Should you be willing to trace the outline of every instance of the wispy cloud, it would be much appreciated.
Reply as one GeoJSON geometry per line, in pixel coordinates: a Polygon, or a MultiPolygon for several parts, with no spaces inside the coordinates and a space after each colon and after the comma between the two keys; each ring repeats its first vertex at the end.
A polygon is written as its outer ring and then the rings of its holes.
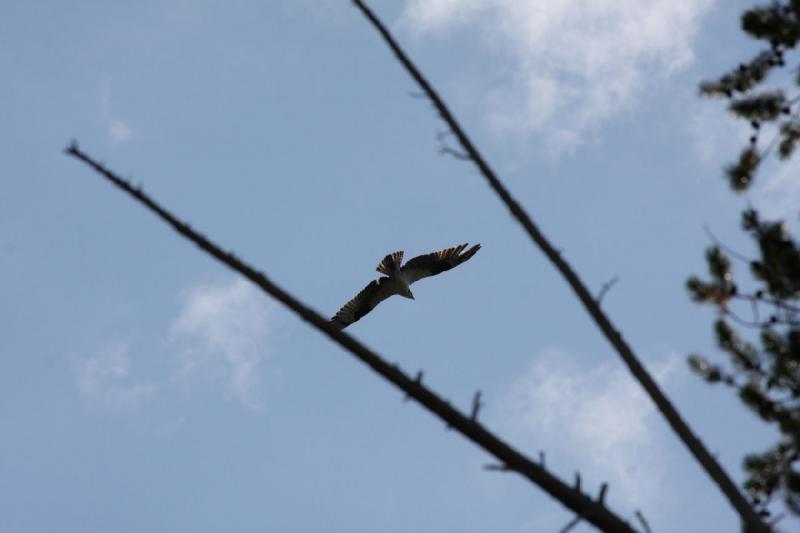
{"type": "Polygon", "coordinates": [[[272,307],[264,295],[243,279],[238,278],[228,284],[202,285],[189,290],[185,295],[183,308],[171,328],[173,340],[183,346],[180,353],[180,366],[175,379],[184,380],[194,375],[220,375],[227,385],[227,391],[249,409],[259,410],[264,407],[259,396],[261,368],[267,344],[271,311],[272,307]]]}
{"type": "Polygon", "coordinates": [[[158,388],[156,384],[148,382],[133,382],[129,377],[130,359],[128,354],[129,348],[124,344],[117,344],[102,351],[94,356],[81,359],[77,366],[77,377],[79,390],[90,402],[93,407],[111,410],[133,408],[137,406],[157,392],[158,388]]]}
{"type": "Polygon", "coordinates": [[[403,20],[422,36],[466,26],[483,34],[487,45],[509,50],[514,60],[513,72],[506,88],[495,90],[488,99],[489,122],[500,130],[512,133],[535,133],[556,154],[572,151],[617,111],[630,107],[650,84],[658,83],[694,62],[692,44],[702,18],[715,0],[564,0],[557,2],[546,0],[408,0],[403,20]]]}
{"type": "MultiPolygon", "coordinates": [[[[667,464],[664,443],[667,437],[651,401],[645,397],[640,387],[620,365],[607,363],[587,368],[586,362],[559,350],[546,350],[537,356],[523,375],[513,383],[494,414],[499,426],[510,436],[532,447],[546,451],[548,463],[555,468],[580,469],[588,483],[608,482],[613,488],[613,497],[625,507],[652,509],[656,507],[667,464]]],[[[668,380],[680,362],[679,356],[669,356],[651,369],[658,381],[668,380]]]]}
{"type": "Polygon", "coordinates": [[[100,111],[108,136],[113,143],[122,143],[132,140],[134,136],[133,130],[126,122],[114,114],[112,107],[112,98],[111,81],[105,78],[100,84],[98,98],[98,103],[100,111]]]}

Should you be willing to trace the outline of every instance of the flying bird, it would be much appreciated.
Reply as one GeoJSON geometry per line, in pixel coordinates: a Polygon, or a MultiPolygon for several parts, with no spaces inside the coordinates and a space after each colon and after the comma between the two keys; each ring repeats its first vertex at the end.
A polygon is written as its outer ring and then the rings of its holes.
{"type": "Polygon", "coordinates": [[[385,275],[373,281],[342,307],[330,321],[335,328],[342,329],[357,321],[386,299],[395,294],[414,300],[410,285],[421,279],[452,269],[471,258],[481,248],[479,243],[466,250],[467,243],[415,257],[401,266],[404,252],[399,251],[386,255],[375,270],[385,275]]]}

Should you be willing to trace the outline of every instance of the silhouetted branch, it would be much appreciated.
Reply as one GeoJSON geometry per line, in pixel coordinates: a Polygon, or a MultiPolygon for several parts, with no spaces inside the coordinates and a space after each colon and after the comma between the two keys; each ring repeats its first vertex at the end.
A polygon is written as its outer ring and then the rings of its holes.
{"type": "MultiPolygon", "coordinates": [[[[422,371],[413,379],[398,368],[389,363],[350,335],[330,325],[327,319],[269,280],[266,275],[221,248],[177,218],[141,191],[103,166],[84,153],[74,143],[64,152],[88,165],[113,184],[127,193],[140,203],[153,212],[182,236],[194,243],[202,250],[252,282],[268,294],[280,301],[312,326],[326,335],[380,375],[441,419],[450,427],[457,431],[499,460],[509,470],[513,470],[539,486],[573,512],[583,513],[595,504],[587,495],[575,490],[486,429],[478,422],[467,417],[421,383],[422,371]]],[[[605,509],[601,512],[593,512],[590,522],[600,529],[606,531],[634,533],[634,529],[610,510],[605,509]]]]}
{"type": "Polygon", "coordinates": [[[479,152],[436,91],[407,56],[385,26],[362,0],[352,0],[356,6],[376,29],[399,61],[429,98],[442,119],[449,127],[460,144],[496,193],[535,243],[563,276],[584,306],[589,314],[664,416],[672,428],[725,495],[752,532],[766,533],[770,530],[759,518],[730,478],[689,427],[599,306],[577,274],[553,246],[522,207],[511,195],[479,152]]]}
{"type": "MultiPolygon", "coordinates": [[[[577,515],[559,531],[562,533],[566,533],[581,522],[583,520],[588,520],[591,515],[599,509],[605,509],[604,504],[605,495],[606,495],[608,487],[608,483],[602,483],[595,506],[595,507],[588,509],[577,515]]],[[[579,474],[576,474],[576,485],[580,486],[580,478],[579,474]]]]}

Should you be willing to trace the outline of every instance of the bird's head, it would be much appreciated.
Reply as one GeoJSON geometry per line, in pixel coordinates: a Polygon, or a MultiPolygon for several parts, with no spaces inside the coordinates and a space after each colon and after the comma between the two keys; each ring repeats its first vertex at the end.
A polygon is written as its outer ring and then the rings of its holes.
{"type": "Polygon", "coordinates": [[[409,288],[403,288],[402,292],[400,292],[400,295],[407,298],[414,300],[415,299],[413,294],[410,290],[409,288]]]}

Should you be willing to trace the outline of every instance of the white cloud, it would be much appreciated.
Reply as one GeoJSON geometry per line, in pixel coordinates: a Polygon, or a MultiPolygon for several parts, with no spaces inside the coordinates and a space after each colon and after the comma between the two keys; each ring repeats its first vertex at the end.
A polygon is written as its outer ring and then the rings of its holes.
{"type": "Polygon", "coordinates": [[[103,121],[105,125],[107,133],[113,143],[121,143],[129,141],[133,139],[134,135],[133,131],[127,123],[113,113],[112,108],[112,103],[111,80],[105,79],[100,84],[98,102],[103,121]]]}
{"type": "Polygon", "coordinates": [[[78,387],[82,394],[96,407],[113,410],[137,407],[159,389],[155,383],[143,382],[131,383],[129,376],[130,359],[128,355],[128,345],[118,344],[105,350],[96,356],[84,358],[78,362],[77,369],[78,387]]]}
{"type": "Polygon", "coordinates": [[[496,89],[488,98],[490,123],[505,132],[538,133],[554,154],[573,150],[616,112],[631,107],[649,84],[658,83],[693,62],[692,42],[699,26],[700,18],[709,10],[714,0],[514,0],[408,0],[403,20],[422,36],[470,24],[486,37],[486,42],[509,50],[514,60],[514,69],[508,88],[496,89]]]}
{"type": "MultiPolygon", "coordinates": [[[[524,374],[517,379],[500,402],[494,416],[504,432],[525,444],[524,448],[545,451],[547,463],[558,471],[580,470],[588,489],[607,481],[610,486],[610,497],[617,501],[621,508],[653,510],[657,507],[667,466],[664,439],[669,438],[650,399],[646,397],[639,386],[619,363],[606,363],[587,368],[585,362],[558,350],[546,350],[538,355],[524,374]]],[[[661,382],[668,379],[680,362],[679,356],[670,356],[655,366],[654,377],[661,382]]]]}
{"type": "Polygon", "coordinates": [[[226,381],[228,393],[237,398],[246,408],[260,410],[262,405],[259,395],[261,366],[267,342],[271,304],[250,282],[238,278],[229,284],[197,286],[187,292],[182,310],[172,326],[172,338],[185,346],[180,355],[180,366],[176,378],[184,379],[197,374],[218,374],[226,381]]]}

